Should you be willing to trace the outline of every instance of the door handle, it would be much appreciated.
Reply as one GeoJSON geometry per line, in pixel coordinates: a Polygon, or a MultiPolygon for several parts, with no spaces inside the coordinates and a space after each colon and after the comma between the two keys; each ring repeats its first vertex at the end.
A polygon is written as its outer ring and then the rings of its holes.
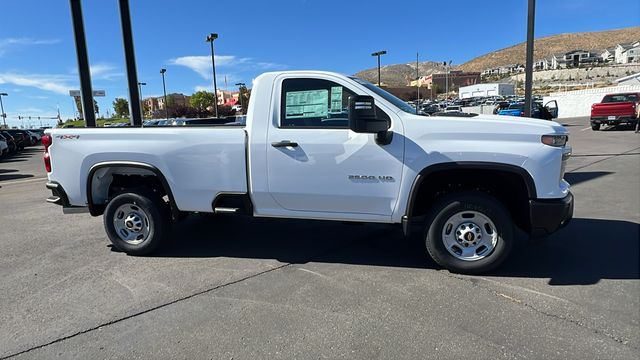
{"type": "Polygon", "coordinates": [[[291,140],[281,140],[283,141],[276,142],[272,142],[271,145],[272,146],[277,148],[280,147],[298,147],[298,143],[290,141],[291,140]]]}

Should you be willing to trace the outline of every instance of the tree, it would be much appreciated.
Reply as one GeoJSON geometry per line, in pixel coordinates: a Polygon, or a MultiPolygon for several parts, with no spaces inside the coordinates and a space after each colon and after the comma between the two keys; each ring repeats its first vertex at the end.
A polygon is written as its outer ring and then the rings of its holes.
{"type": "Polygon", "coordinates": [[[127,100],[123,98],[116,98],[113,102],[113,106],[115,115],[120,118],[123,118],[129,116],[129,105],[127,100]]]}
{"type": "Polygon", "coordinates": [[[202,116],[207,114],[208,112],[207,108],[214,106],[214,101],[215,97],[213,93],[205,91],[199,91],[191,95],[190,102],[191,106],[198,112],[198,116],[202,116]]]}
{"type": "MultiPolygon", "coordinates": [[[[74,96],[74,98],[77,109],[79,116],[79,118],[83,119],[84,118],[82,109],[81,98],[80,96],[74,96]]],[[[94,98],[93,100],[94,106],[94,113],[96,113],[96,115],[99,111],[99,107],[97,102],[94,98]]]]}

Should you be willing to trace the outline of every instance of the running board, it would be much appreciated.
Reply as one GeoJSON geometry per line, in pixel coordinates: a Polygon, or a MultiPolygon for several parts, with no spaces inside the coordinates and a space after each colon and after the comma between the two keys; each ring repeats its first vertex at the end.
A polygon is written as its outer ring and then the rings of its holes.
{"type": "Polygon", "coordinates": [[[221,207],[218,207],[214,208],[214,213],[219,214],[237,214],[241,212],[239,208],[221,207]]]}

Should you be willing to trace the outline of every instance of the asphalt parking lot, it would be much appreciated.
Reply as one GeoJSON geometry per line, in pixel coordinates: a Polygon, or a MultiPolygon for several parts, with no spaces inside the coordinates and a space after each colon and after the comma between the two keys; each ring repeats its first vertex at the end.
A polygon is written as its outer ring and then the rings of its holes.
{"type": "Polygon", "coordinates": [[[571,133],[570,142],[574,152],[566,175],[576,199],[573,223],[543,242],[522,246],[497,272],[483,276],[461,276],[438,269],[416,242],[404,239],[399,228],[379,225],[348,225],[339,223],[202,216],[194,215],[174,227],[170,243],[152,257],[130,257],[111,248],[102,227],[102,219],[85,214],[63,215],[60,208],[43,202],[47,195],[40,149],[32,148],[19,155],[0,161],[0,276],[0,358],[39,359],[150,358],[247,359],[270,358],[337,358],[360,359],[393,358],[483,359],[596,358],[636,359],[640,349],[640,134],[620,129],[592,132],[585,117],[563,121],[571,133]]]}

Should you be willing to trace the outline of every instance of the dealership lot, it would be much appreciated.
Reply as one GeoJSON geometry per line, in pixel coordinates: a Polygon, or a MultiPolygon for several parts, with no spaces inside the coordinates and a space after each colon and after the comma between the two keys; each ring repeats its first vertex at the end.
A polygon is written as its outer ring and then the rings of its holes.
{"type": "Polygon", "coordinates": [[[635,358],[640,349],[639,221],[640,217],[640,135],[628,130],[591,131],[587,118],[563,120],[570,132],[574,155],[567,168],[576,198],[574,222],[544,242],[522,246],[499,271],[483,276],[462,276],[439,270],[417,243],[404,239],[398,228],[381,225],[348,225],[339,223],[204,216],[192,216],[174,227],[170,244],[152,257],[131,257],[110,248],[100,219],[85,214],[63,215],[59,207],[43,203],[48,194],[39,150],[35,148],[0,162],[0,230],[3,255],[0,259],[0,358],[164,358],[461,358],[473,353],[475,358],[584,358],[635,358]]]}

